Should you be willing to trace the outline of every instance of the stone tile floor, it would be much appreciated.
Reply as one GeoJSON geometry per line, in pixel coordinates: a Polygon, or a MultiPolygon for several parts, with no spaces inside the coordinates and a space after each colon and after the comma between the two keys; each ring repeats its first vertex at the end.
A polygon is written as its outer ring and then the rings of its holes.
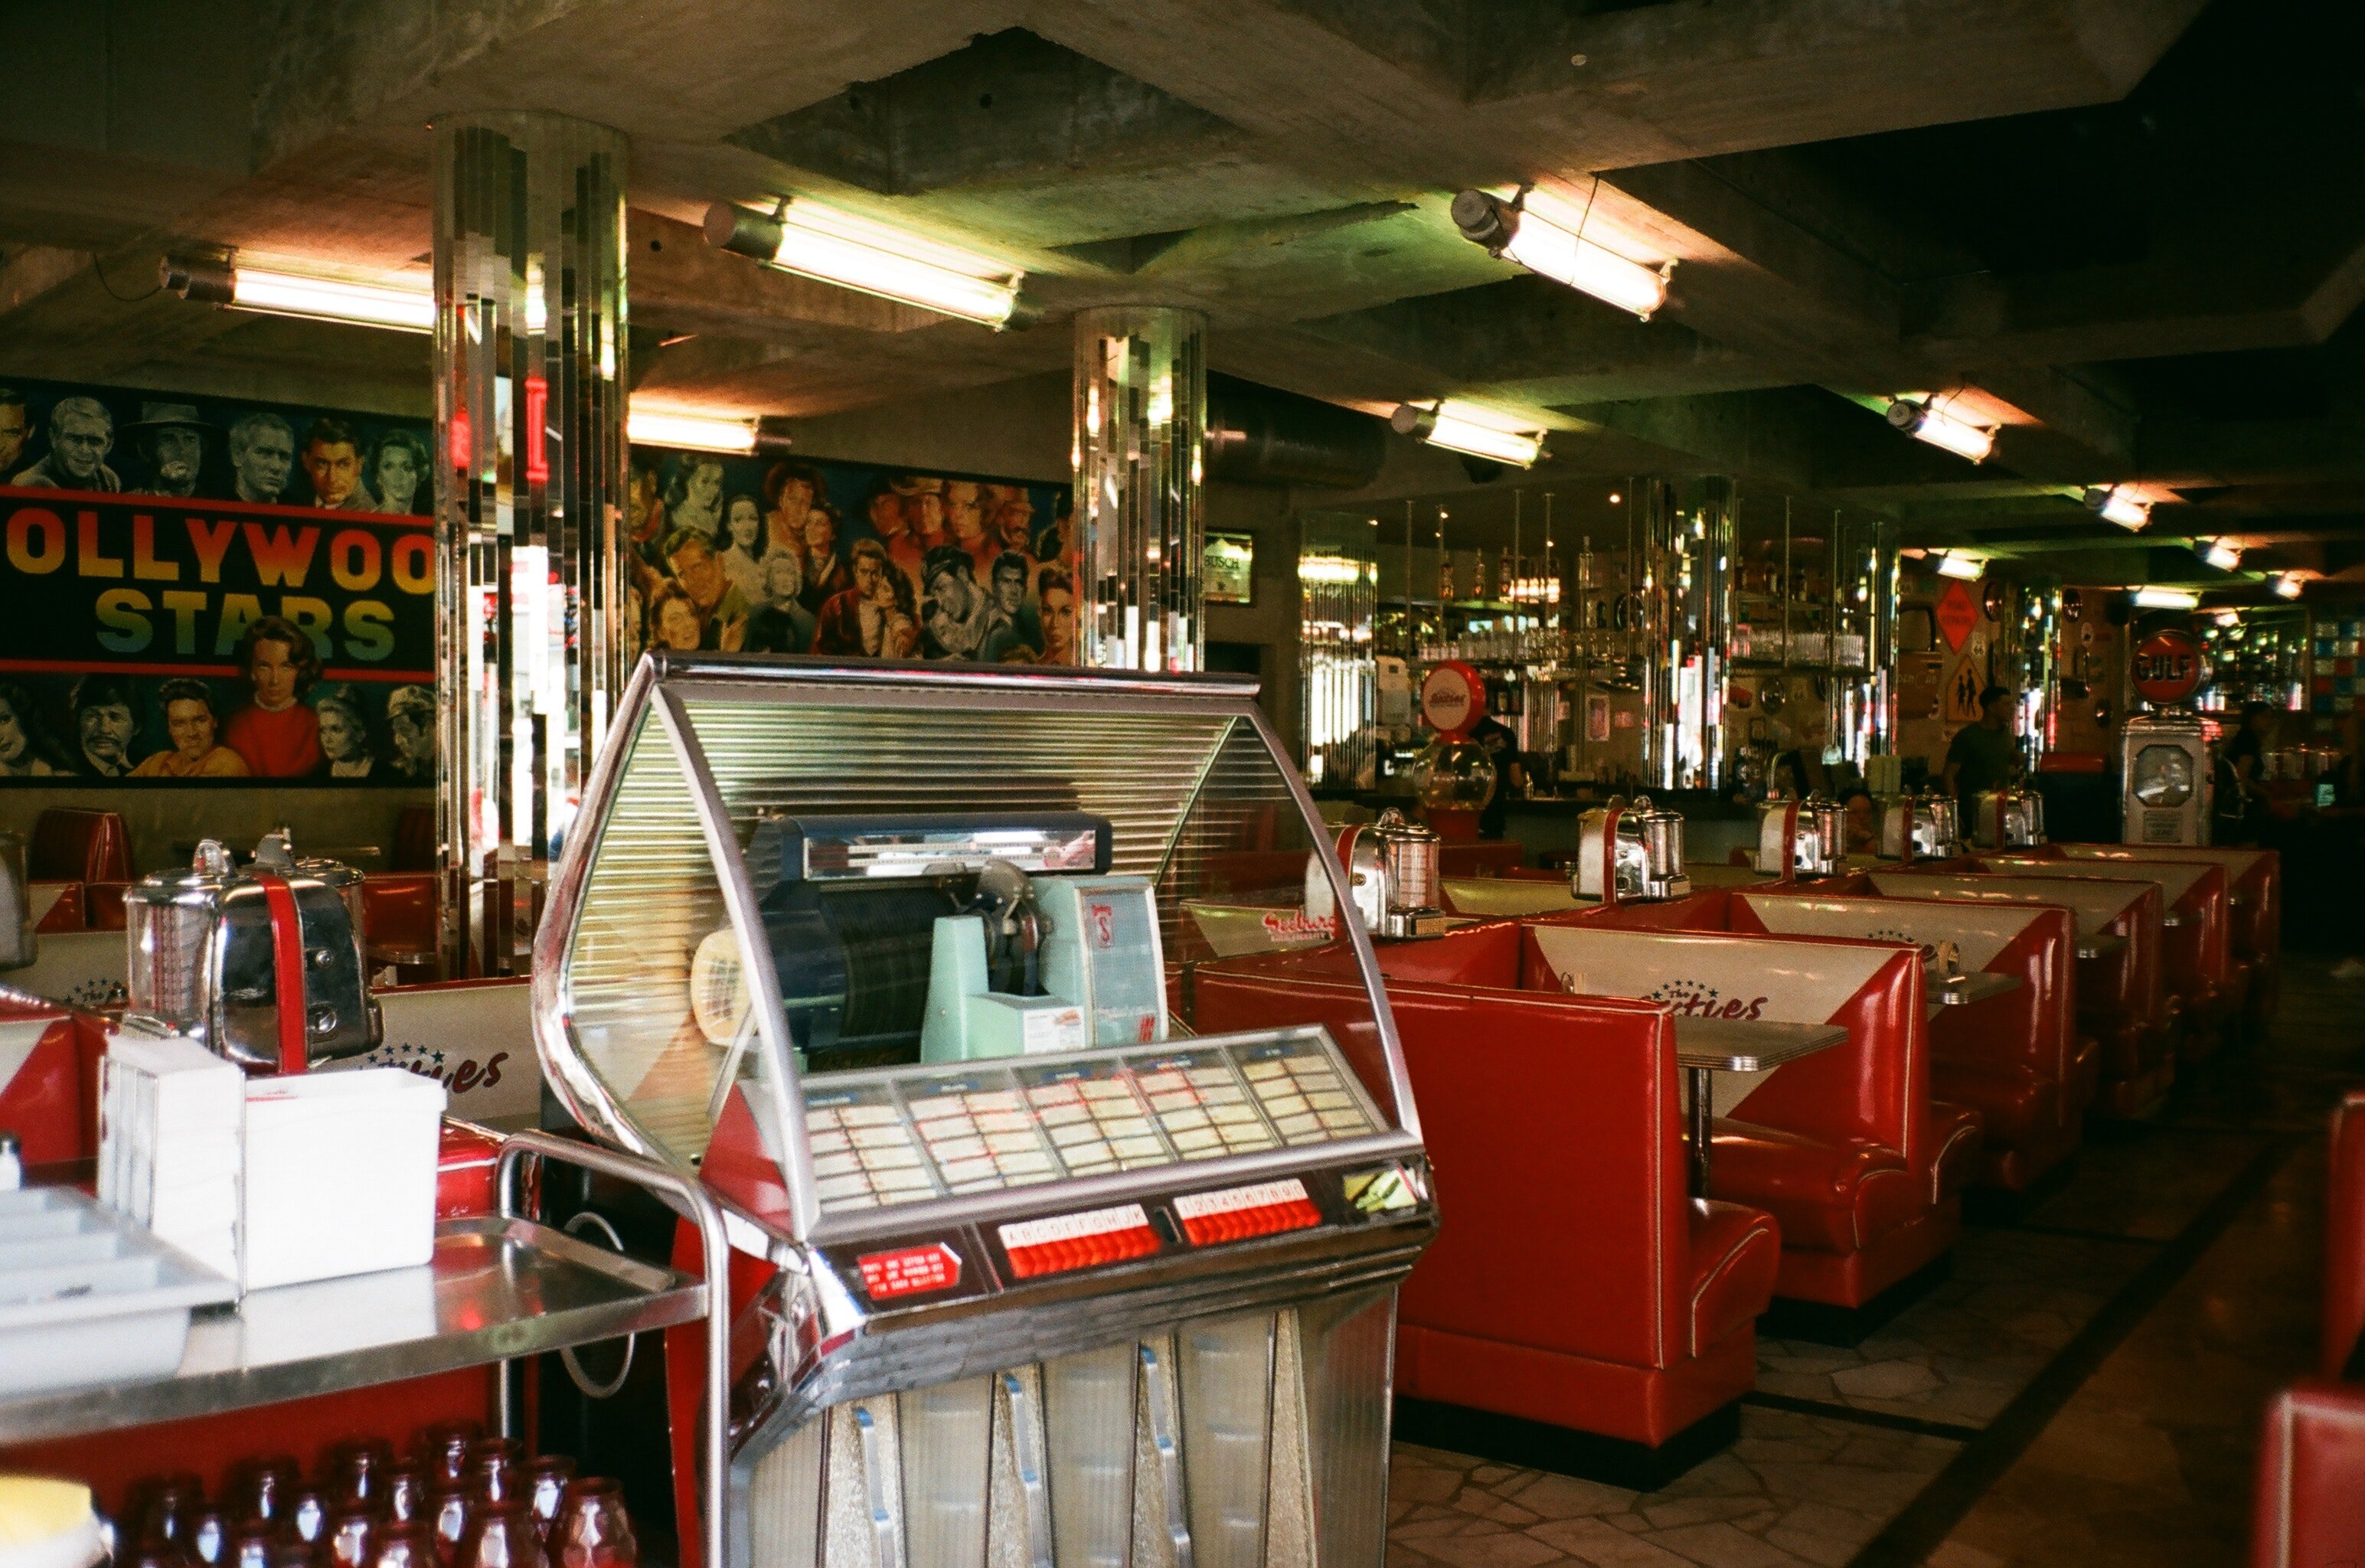
{"type": "Polygon", "coordinates": [[[2161,1122],[2089,1141],[2066,1183],[2013,1226],[1967,1227],[1953,1279],[1853,1350],[1789,1341],[1760,1341],[1760,1390],[1782,1406],[1744,1405],[1740,1442],[1662,1490],[1646,1495],[1402,1444],[1393,1457],[1389,1560],[1394,1568],[1536,1568],[1564,1562],[1640,1568],[2106,1568],[2235,1562],[2242,1553],[2257,1415],[2268,1392],[2305,1370],[2320,1256],[2323,1115],[2342,1085],[2365,1081],[2365,1046],[2348,1007],[2365,990],[2326,980],[2327,960],[2292,957],[2281,1011],[2268,1037],[2192,1071],[2161,1122]],[[2077,1386],[2057,1374],[2002,1427],[1996,1423],[2094,1319],[2186,1233],[2263,1155],[2283,1163],[2170,1289],[2077,1386]]]}
{"type": "Polygon", "coordinates": [[[1399,1444],[1391,1468],[1391,1568],[1534,1568],[1551,1562],[1660,1568],[1712,1563],[1723,1568],[1787,1568],[1793,1564],[1843,1565],[1960,1450],[1956,1441],[1780,1410],[1744,1407],[1737,1444],[1658,1492],[1644,1494],[1399,1444]]]}

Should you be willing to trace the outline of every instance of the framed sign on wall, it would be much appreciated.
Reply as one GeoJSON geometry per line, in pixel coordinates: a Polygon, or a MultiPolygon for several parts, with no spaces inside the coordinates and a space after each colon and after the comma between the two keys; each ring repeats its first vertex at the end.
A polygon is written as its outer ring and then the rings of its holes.
{"type": "Polygon", "coordinates": [[[1204,576],[1206,603],[1248,606],[1253,602],[1254,536],[1247,533],[1209,532],[1205,536],[1204,576]]]}

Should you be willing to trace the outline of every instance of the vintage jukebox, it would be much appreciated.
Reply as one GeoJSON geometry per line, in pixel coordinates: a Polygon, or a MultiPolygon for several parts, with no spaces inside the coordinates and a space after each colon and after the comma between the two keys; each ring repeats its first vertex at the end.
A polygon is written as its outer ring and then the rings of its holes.
{"type": "MultiPolygon", "coordinates": [[[[728,1409],[700,1412],[704,1439],[728,1451],[724,1568],[988,1568],[988,1564],[1373,1568],[1382,1562],[1395,1294],[1437,1223],[1403,1060],[1362,924],[1306,912],[1307,858],[1330,840],[1241,680],[982,667],[836,666],[820,660],[653,655],[633,675],[552,890],[534,969],[536,1040],[551,1085],[594,1137],[695,1173],[723,1209],[745,1307],[734,1319],[728,1409]],[[1288,943],[1345,948],[1366,990],[1362,1025],[1197,1029],[1193,971],[1215,958],[1191,910],[1214,897],[1279,910],[1288,943]]],[[[1355,902],[1335,855],[1323,853],[1333,911],[1355,902]]],[[[698,1465],[677,1406],[678,1466],[698,1465]]]]}

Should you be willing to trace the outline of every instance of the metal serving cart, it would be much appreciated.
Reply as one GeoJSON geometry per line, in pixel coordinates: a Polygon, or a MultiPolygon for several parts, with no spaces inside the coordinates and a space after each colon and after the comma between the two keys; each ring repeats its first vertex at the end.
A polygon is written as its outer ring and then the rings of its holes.
{"type": "Polygon", "coordinates": [[[1311,801],[1255,707],[1253,683],[1220,678],[652,655],[628,685],[555,877],[535,954],[535,1036],[549,1084],[594,1138],[696,1176],[721,1211],[745,1307],[733,1320],[727,1409],[706,1394],[701,1453],[677,1437],[677,1464],[725,1473],[722,1552],[730,1568],[1256,1568],[1382,1562],[1395,1292],[1435,1229],[1429,1173],[1397,1040],[1362,924],[1306,910],[1308,862],[1327,868],[1333,911],[1354,907],[1311,801]],[[1198,1032],[1193,972],[1216,956],[1191,911],[1215,901],[1279,911],[1276,941],[1348,946],[1368,996],[1359,1025],[1198,1032]]]}

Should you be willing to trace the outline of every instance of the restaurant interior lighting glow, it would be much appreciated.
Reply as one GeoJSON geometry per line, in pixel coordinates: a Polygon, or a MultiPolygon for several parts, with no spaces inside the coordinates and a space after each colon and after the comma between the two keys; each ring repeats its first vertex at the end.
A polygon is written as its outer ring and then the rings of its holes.
{"type": "Polygon", "coordinates": [[[2146,586],[2133,589],[2132,601],[2135,607],[2143,609],[2190,610],[2199,608],[2199,595],[2192,591],[2169,588],[2146,586]]]}
{"type": "Polygon", "coordinates": [[[1024,275],[987,260],[813,203],[790,200],[770,214],[751,211],[723,201],[712,205],[704,219],[704,236],[712,246],[752,258],[789,273],[1001,329],[1029,324],[1036,312],[1021,293],[1024,275]]]}
{"type": "Polygon", "coordinates": [[[2276,575],[2271,581],[2272,591],[2279,597],[2288,599],[2299,599],[2303,591],[2303,581],[2296,574],[2286,572],[2276,575]]]}
{"type": "Polygon", "coordinates": [[[2215,569],[2230,572],[2237,568],[2243,556],[2241,548],[2224,539],[2214,539],[2207,542],[2202,557],[2206,564],[2215,569]]]}
{"type": "Polygon", "coordinates": [[[2131,531],[2143,529],[2149,520],[2153,503],[2122,486],[2090,487],[2085,492],[2084,504],[2105,521],[2131,531]]]}
{"type": "Polygon", "coordinates": [[[1649,320],[1666,302],[1672,262],[1656,268],[1619,254],[1583,236],[1584,214],[1560,212],[1558,206],[1530,193],[1513,204],[1474,189],[1460,191],[1450,207],[1452,218],[1464,237],[1537,273],[1649,320]]]}
{"type": "Polygon", "coordinates": [[[755,452],[758,439],[757,423],[755,420],[698,415],[681,412],[632,409],[628,413],[627,439],[630,443],[744,454],[755,452]]]}
{"type": "Polygon", "coordinates": [[[1925,399],[1918,401],[1907,397],[1891,400],[1886,415],[1892,427],[1978,464],[1992,452],[1996,431],[1953,415],[1925,399]]]}
{"type": "Polygon", "coordinates": [[[284,269],[226,262],[195,261],[167,257],[160,266],[161,286],[187,299],[252,311],[423,333],[433,330],[435,307],[432,290],[422,283],[365,282],[284,269]]]}
{"type": "Polygon", "coordinates": [[[1976,580],[1984,575],[1987,564],[1983,558],[1956,552],[1948,552],[1934,557],[1933,569],[1942,576],[1967,580],[1976,580]]]}
{"type": "Polygon", "coordinates": [[[1447,401],[1433,407],[1400,403],[1391,417],[1391,427],[1400,433],[1415,436],[1433,445],[1523,468],[1530,466],[1542,455],[1543,432],[1508,430],[1447,401]]]}

